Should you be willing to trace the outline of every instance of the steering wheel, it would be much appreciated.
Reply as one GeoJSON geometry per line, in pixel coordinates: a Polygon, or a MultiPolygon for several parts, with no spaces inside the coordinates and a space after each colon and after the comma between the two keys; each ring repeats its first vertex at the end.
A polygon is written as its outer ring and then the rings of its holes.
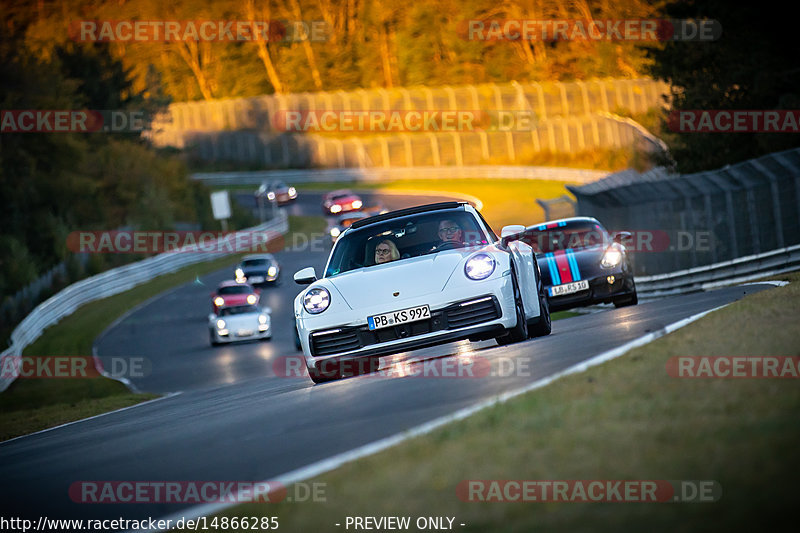
{"type": "Polygon", "coordinates": [[[435,247],[437,251],[442,250],[463,247],[463,243],[455,241],[445,241],[435,247]]]}

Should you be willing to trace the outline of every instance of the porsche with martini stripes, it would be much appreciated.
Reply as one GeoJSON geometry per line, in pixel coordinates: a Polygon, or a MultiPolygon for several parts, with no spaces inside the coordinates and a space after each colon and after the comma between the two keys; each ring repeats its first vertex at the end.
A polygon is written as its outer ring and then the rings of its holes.
{"type": "Polygon", "coordinates": [[[540,265],[543,280],[552,310],[559,310],[599,303],[613,303],[618,307],[637,304],[638,300],[629,256],[622,242],[630,235],[626,232],[617,232],[612,237],[597,219],[589,217],[573,217],[530,226],[526,229],[522,240],[534,248],[540,265]]]}

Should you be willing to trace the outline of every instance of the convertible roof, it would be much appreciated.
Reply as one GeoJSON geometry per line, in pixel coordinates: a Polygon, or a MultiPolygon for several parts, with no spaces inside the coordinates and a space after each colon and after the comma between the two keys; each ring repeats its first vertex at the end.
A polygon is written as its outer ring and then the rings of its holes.
{"type": "Polygon", "coordinates": [[[350,227],[355,229],[376,223],[409,215],[433,211],[457,208],[464,205],[468,204],[468,202],[458,201],[451,201],[422,205],[398,210],[374,216],[356,221],[350,227]]]}

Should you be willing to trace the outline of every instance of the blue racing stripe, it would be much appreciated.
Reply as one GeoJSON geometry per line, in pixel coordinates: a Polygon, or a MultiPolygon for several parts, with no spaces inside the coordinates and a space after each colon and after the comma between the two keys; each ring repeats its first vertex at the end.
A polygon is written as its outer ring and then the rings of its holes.
{"type": "Polygon", "coordinates": [[[566,254],[572,275],[574,281],[578,281],[581,279],[578,265],[573,249],[567,249],[566,254]]]}
{"type": "Polygon", "coordinates": [[[561,283],[560,275],[558,271],[558,267],[553,253],[547,253],[545,256],[547,260],[548,265],[551,278],[552,285],[560,285],[561,283]]]}

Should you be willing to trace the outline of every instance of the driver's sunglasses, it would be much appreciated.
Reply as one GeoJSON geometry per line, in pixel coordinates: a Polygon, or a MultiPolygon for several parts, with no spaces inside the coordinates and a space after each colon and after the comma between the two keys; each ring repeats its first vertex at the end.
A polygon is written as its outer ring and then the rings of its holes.
{"type": "Polygon", "coordinates": [[[440,228],[439,231],[441,233],[454,233],[458,232],[461,228],[456,226],[452,226],[448,227],[440,228]]]}

